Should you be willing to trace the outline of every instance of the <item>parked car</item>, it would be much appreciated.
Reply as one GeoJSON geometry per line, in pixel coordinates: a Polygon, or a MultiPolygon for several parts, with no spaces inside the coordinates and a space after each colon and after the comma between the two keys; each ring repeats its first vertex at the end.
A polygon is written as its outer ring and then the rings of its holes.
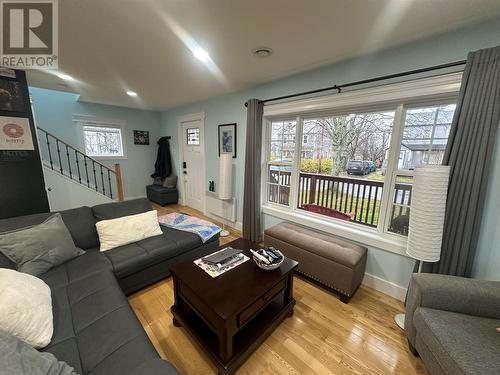
{"type": "Polygon", "coordinates": [[[349,161],[348,162],[347,169],[347,173],[348,175],[352,174],[359,175],[364,175],[368,173],[370,173],[370,168],[367,162],[359,160],[351,160],[349,161]]]}
{"type": "Polygon", "coordinates": [[[375,172],[377,167],[376,166],[375,162],[373,161],[366,161],[367,164],[368,162],[369,167],[369,171],[371,172],[375,172]]]}

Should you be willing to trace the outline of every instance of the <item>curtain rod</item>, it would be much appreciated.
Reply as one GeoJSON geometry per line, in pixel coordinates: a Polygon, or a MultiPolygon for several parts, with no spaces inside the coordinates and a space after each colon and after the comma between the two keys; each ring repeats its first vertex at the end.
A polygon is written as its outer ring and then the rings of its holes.
{"type": "MultiPolygon", "coordinates": [[[[387,75],[377,77],[348,83],[340,85],[336,85],[308,91],[272,98],[259,101],[262,103],[292,98],[300,96],[308,95],[326,91],[337,90],[339,94],[342,89],[349,87],[370,83],[411,75],[437,70],[458,66],[466,64],[466,60],[457,61],[424,68],[423,68],[387,75]]],[[[248,107],[248,102],[245,102],[245,107],[248,107]]]]}

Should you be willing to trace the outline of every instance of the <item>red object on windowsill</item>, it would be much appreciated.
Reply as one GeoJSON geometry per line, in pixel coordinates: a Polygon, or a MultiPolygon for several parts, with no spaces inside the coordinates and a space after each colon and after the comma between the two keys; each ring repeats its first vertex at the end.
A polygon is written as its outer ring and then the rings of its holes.
{"type": "Polygon", "coordinates": [[[339,211],[334,209],[325,207],[319,206],[315,204],[303,204],[301,208],[302,208],[310,212],[318,213],[326,216],[333,217],[338,219],[350,221],[351,220],[355,217],[356,213],[355,212],[345,213],[339,211]]]}

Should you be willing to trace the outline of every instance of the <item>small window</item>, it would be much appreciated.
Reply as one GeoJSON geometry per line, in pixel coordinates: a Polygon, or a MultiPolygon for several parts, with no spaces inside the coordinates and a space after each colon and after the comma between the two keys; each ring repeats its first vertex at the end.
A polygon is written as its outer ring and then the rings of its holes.
{"type": "Polygon", "coordinates": [[[91,125],[83,125],[83,135],[85,152],[88,156],[97,157],[107,157],[111,158],[116,157],[121,158],[125,156],[122,132],[122,128],[118,126],[100,125],[93,124],[91,125]]]}
{"type": "Polygon", "coordinates": [[[187,145],[200,145],[200,129],[198,128],[187,128],[187,145]]]}

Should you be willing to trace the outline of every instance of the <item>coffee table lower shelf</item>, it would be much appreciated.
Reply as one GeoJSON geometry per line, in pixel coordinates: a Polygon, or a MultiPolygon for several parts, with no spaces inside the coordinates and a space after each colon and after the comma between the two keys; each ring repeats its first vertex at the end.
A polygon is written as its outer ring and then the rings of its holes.
{"type": "Polygon", "coordinates": [[[285,318],[293,315],[293,309],[296,302],[292,298],[288,303],[284,304],[284,295],[282,291],[268,305],[257,314],[241,329],[233,336],[232,349],[232,356],[228,361],[224,361],[219,355],[219,338],[208,326],[198,314],[192,309],[188,307],[183,309],[185,312],[178,311],[175,305],[171,307],[171,311],[174,317],[174,325],[183,326],[215,364],[220,375],[233,374],[244,362],[265,340],[277,327],[285,318]]]}

